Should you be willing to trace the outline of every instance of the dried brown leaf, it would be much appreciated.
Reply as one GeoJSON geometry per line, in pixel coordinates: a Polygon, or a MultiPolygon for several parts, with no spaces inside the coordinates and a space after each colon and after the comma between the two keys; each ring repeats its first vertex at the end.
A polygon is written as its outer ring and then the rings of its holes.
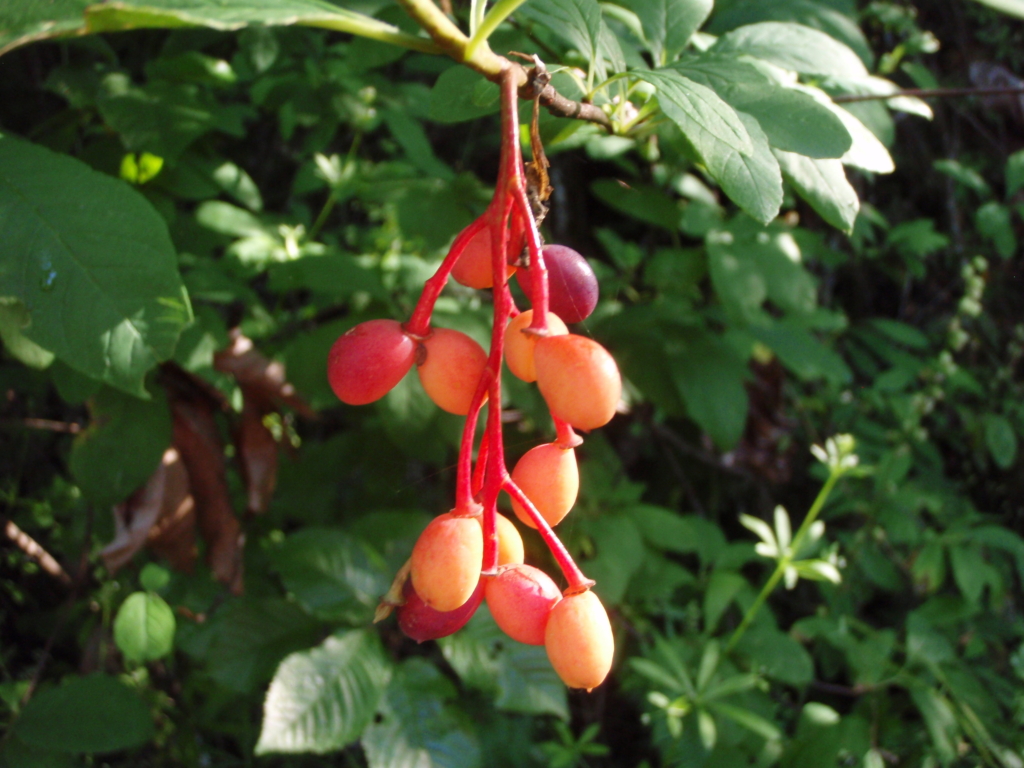
{"type": "Polygon", "coordinates": [[[241,473],[247,489],[247,510],[253,514],[261,514],[267,510],[275,488],[278,464],[278,445],[271,432],[263,422],[264,414],[250,396],[247,387],[243,387],[243,393],[245,397],[243,411],[235,433],[235,442],[241,473]]]}
{"type": "Polygon", "coordinates": [[[249,397],[253,399],[264,413],[274,410],[281,404],[286,404],[303,417],[311,419],[316,418],[316,414],[286,379],[285,369],[282,363],[268,359],[254,347],[252,340],[245,336],[236,328],[231,331],[231,342],[228,347],[214,354],[214,367],[218,370],[233,376],[249,397]]]}
{"type": "Polygon", "coordinates": [[[174,428],[174,443],[180,453],[188,474],[200,530],[207,546],[206,561],[217,579],[227,584],[236,593],[242,592],[242,552],[244,541],[240,523],[232,508],[226,478],[224,448],[218,431],[213,409],[208,401],[176,398],[171,400],[174,428]]]}

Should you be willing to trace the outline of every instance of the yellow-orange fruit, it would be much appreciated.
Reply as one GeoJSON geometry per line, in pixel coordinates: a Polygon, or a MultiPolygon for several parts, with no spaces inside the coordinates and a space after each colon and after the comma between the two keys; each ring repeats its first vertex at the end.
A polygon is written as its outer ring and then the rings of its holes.
{"type": "MultiPolygon", "coordinates": [[[[496,526],[498,537],[498,565],[523,563],[525,558],[525,548],[520,534],[512,522],[500,513],[496,513],[496,526]]],[[[483,515],[474,515],[477,521],[483,526],[483,515]]]]}
{"type": "Polygon", "coordinates": [[[534,356],[538,386],[552,414],[579,429],[588,430],[603,426],[613,417],[621,394],[621,379],[615,360],[600,344],[588,338],[573,334],[540,338],[535,347],[534,356]]]}
{"type": "Polygon", "coordinates": [[[472,399],[487,362],[487,355],[479,344],[464,333],[450,329],[436,328],[423,343],[426,353],[424,361],[419,365],[417,370],[422,386],[432,401],[444,410],[457,415],[467,415],[472,399]]]}
{"type": "Polygon", "coordinates": [[[614,640],[607,613],[596,594],[589,591],[563,598],[552,608],[545,630],[545,647],[552,666],[564,683],[571,688],[582,688],[589,691],[602,683],[610,670],[614,653],[614,640]]]}
{"type": "Polygon", "coordinates": [[[483,539],[481,527],[474,517],[455,517],[447,512],[433,519],[422,533],[414,546],[411,558],[411,577],[414,589],[427,605],[438,611],[452,611],[463,605],[472,595],[479,581],[483,554],[483,539]]]}
{"type": "MultiPolygon", "coordinates": [[[[534,361],[534,348],[540,336],[523,331],[532,323],[533,313],[532,309],[523,312],[511,320],[505,331],[505,357],[509,370],[516,376],[526,382],[535,382],[537,377],[534,361]]],[[[568,333],[568,327],[553,312],[547,312],[547,322],[549,335],[564,335],[568,333]]]]}
{"type": "MultiPolygon", "coordinates": [[[[520,458],[511,474],[512,479],[532,502],[550,526],[554,527],[565,517],[575,503],[579,488],[579,474],[574,448],[565,449],[553,442],[534,447],[520,458]]],[[[513,499],[512,504],[514,512],[523,523],[533,528],[537,527],[523,507],[513,499]]]]}
{"type": "Polygon", "coordinates": [[[492,615],[499,627],[512,639],[529,645],[543,645],[545,641],[545,629],[552,607],[561,600],[561,593],[554,581],[542,571],[525,563],[501,567],[498,575],[488,580],[485,589],[485,596],[492,615]]]}
{"type": "MultiPolygon", "coordinates": [[[[451,273],[452,277],[461,284],[473,288],[480,289],[491,288],[493,284],[493,277],[490,230],[485,227],[472,238],[456,261],[451,273]]],[[[516,270],[515,266],[507,266],[506,281],[516,270]]]]}
{"type": "Polygon", "coordinates": [[[506,517],[497,512],[496,517],[496,525],[498,536],[498,565],[523,564],[525,557],[525,549],[521,536],[513,523],[506,517]]]}

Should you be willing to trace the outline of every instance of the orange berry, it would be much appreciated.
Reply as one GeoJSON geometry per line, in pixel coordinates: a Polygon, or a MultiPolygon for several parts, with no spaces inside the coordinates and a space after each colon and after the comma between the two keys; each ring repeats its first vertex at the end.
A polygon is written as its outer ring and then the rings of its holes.
{"type": "Polygon", "coordinates": [[[621,394],[621,379],[615,360],[600,344],[588,338],[573,334],[538,339],[534,354],[538,386],[552,414],[579,429],[588,430],[603,426],[613,417],[621,394]]]}
{"type": "Polygon", "coordinates": [[[472,399],[487,363],[487,355],[479,344],[464,333],[450,329],[436,328],[423,343],[426,352],[425,359],[417,369],[422,386],[432,401],[444,410],[457,415],[468,415],[472,399]]]}
{"type": "Polygon", "coordinates": [[[411,576],[413,588],[428,606],[440,612],[452,611],[465,604],[472,595],[479,581],[483,554],[483,539],[481,527],[473,517],[455,517],[447,512],[433,519],[421,534],[413,548],[411,559],[411,576]]]}
{"type": "MultiPolygon", "coordinates": [[[[550,526],[554,527],[565,517],[575,503],[579,488],[579,473],[574,449],[561,447],[553,442],[534,447],[520,458],[511,474],[512,480],[533,503],[550,526]]],[[[525,524],[533,528],[537,527],[523,507],[513,498],[512,506],[517,517],[525,524]]]]}
{"type": "MultiPolygon", "coordinates": [[[[509,370],[520,379],[527,382],[537,381],[536,370],[534,362],[534,348],[540,336],[524,331],[533,320],[533,310],[526,310],[510,321],[505,333],[505,357],[509,370]]],[[[564,335],[569,333],[565,323],[552,312],[547,312],[547,322],[549,335],[564,335]]]]}
{"type": "MultiPolygon", "coordinates": [[[[452,277],[461,284],[472,288],[481,289],[491,288],[493,284],[493,278],[491,244],[491,239],[489,227],[485,227],[470,239],[464,250],[457,260],[451,272],[452,277]]],[[[516,270],[515,266],[507,266],[506,281],[516,270]]]]}
{"type": "Polygon", "coordinates": [[[602,683],[610,670],[614,653],[614,640],[607,613],[597,596],[589,590],[579,594],[565,597],[552,608],[545,630],[545,645],[550,662],[558,675],[568,687],[590,690],[602,683]]]}

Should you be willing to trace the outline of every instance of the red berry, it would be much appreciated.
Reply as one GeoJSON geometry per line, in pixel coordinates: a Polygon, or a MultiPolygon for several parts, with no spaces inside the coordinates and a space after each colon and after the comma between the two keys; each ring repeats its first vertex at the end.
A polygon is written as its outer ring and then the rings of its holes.
{"type": "Polygon", "coordinates": [[[476,590],[480,576],[483,552],[483,538],[481,526],[474,517],[454,516],[449,512],[435,517],[421,534],[414,546],[411,557],[411,579],[413,586],[423,601],[436,610],[443,612],[450,612],[464,605],[476,590]]]}
{"type": "MultiPolygon", "coordinates": [[[[580,322],[590,316],[596,306],[598,298],[598,283],[595,273],[583,256],[574,250],[562,245],[547,245],[543,250],[545,266],[548,271],[549,299],[549,309],[556,314],[566,323],[571,324],[580,322]]],[[[517,278],[524,291],[532,298],[532,275],[530,269],[522,269],[517,272],[517,278]]]]}
{"type": "Polygon", "coordinates": [[[421,384],[432,401],[444,410],[457,415],[467,415],[479,382],[487,365],[487,354],[478,343],[465,334],[451,329],[435,328],[423,344],[426,351],[425,359],[417,369],[421,384]]]}
{"type": "Polygon", "coordinates": [[[607,613],[597,596],[593,592],[588,591],[564,598],[553,607],[545,631],[545,644],[550,663],[567,687],[591,690],[602,683],[610,670],[614,653],[614,639],[607,613]]]}
{"type": "Polygon", "coordinates": [[[487,580],[485,595],[492,615],[499,627],[514,640],[531,645],[543,645],[545,641],[545,628],[552,608],[561,598],[561,592],[551,578],[541,570],[526,564],[501,566],[497,576],[487,580]]]}
{"type": "Polygon", "coordinates": [[[399,322],[392,320],[381,319],[367,321],[354,327],[337,339],[329,353],[327,373],[332,389],[343,402],[352,405],[362,405],[378,400],[386,394],[402,379],[412,366],[415,358],[416,345],[404,332],[399,322]]]}
{"type": "Polygon", "coordinates": [[[397,609],[398,624],[403,633],[420,643],[425,641],[447,636],[452,634],[465,625],[474,614],[482,601],[484,594],[484,581],[480,581],[468,601],[455,610],[444,612],[435,610],[425,603],[415,590],[410,580],[406,580],[403,589],[405,604],[397,609]]]}
{"type": "MultiPolygon", "coordinates": [[[[481,289],[491,288],[493,284],[493,276],[491,246],[491,240],[489,228],[485,227],[472,237],[453,267],[451,274],[454,279],[461,284],[472,288],[481,289]]],[[[506,281],[516,270],[515,266],[507,266],[506,281]]]]}

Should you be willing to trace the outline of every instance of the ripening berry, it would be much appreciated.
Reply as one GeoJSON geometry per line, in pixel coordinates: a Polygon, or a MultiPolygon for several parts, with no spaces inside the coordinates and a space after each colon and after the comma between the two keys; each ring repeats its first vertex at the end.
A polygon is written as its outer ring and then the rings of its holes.
{"type": "Polygon", "coordinates": [[[496,512],[496,526],[498,537],[498,565],[515,564],[523,563],[525,558],[525,550],[522,538],[515,526],[508,518],[496,512]]]}
{"type": "Polygon", "coordinates": [[[453,611],[466,603],[472,595],[479,581],[483,554],[483,538],[481,526],[474,517],[455,517],[447,512],[433,519],[415,543],[411,557],[411,579],[414,589],[427,605],[441,612],[453,611]]]}
{"type": "MultiPolygon", "coordinates": [[[[524,330],[528,328],[533,318],[533,310],[526,310],[510,321],[505,333],[505,357],[509,370],[520,379],[527,382],[536,382],[536,370],[534,362],[534,349],[539,336],[524,330]]],[[[555,313],[547,312],[548,335],[564,335],[568,333],[567,327],[555,313]]]]}
{"type": "MultiPolygon", "coordinates": [[[[574,250],[562,245],[547,245],[542,251],[548,275],[549,310],[554,312],[567,323],[578,323],[590,316],[596,306],[598,298],[598,283],[595,273],[583,256],[574,250]]],[[[532,275],[530,269],[522,269],[517,272],[517,279],[528,296],[533,300],[532,275]]]]}
{"type": "MultiPolygon", "coordinates": [[[[491,243],[491,239],[489,227],[485,227],[470,239],[462,253],[456,261],[451,273],[452,277],[461,284],[472,288],[481,289],[491,288],[493,284],[493,277],[491,243]]],[[[515,266],[507,266],[506,281],[516,270],[515,266]]]]}
{"type": "Polygon", "coordinates": [[[621,378],[615,360],[601,345],[591,339],[573,334],[552,336],[539,339],[534,352],[538,386],[552,414],[579,429],[588,430],[603,426],[614,416],[621,393],[621,378]]]}
{"type": "Polygon", "coordinates": [[[465,334],[451,329],[435,328],[423,343],[426,353],[424,361],[418,366],[418,374],[423,388],[434,403],[444,410],[457,415],[467,415],[476,389],[487,364],[487,355],[478,343],[465,334]]]}
{"type": "MultiPolygon", "coordinates": [[[[579,488],[579,473],[574,449],[561,447],[555,442],[534,447],[520,458],[511,474],[512,479],[532,502],[550,526],[555,527],[565,516],[575,503],[579,488]]],[[[523,507],[513,498],[512,503],[514,512],[521,521],[532,528],[537,527],[523,507]]]]}
{"type": "Polygon", "coordinates": [[[530,565],[519,564],[501,567],[497,576],[486,580],[485,596],[491,613],[499,627],[512,639],[530,645],[543,645],[545,641],[545,629],[552,607],[561,600],[561,593],[554,581],[544,572],[530,565]]]}
{"type": "Polygon", "coordinates": [[[545,645],[550,662],[558,675],[568,687],[590,690],[602,683],[610,670],[614,652],[614,640],[607,613],[596,595],[589,590],[579,594],[565,597],[554,606],[549,617],[545,631],[545,645]]]}
{"type": "Polygon", "coordinates": [[[366,404],[381,398],[395,386],[411,368],[415,358],[416,345],[414,341],[405,334],[399,322],[385,319],[367,321],[355,326],[337,339],[330,351],[328,358],[328,377],[332,389],[343,402],[352,405],[366,404]]]}
{"type": "Polygon", "coordinates": [[[453,611],[441,612],[432,608],[424,602],[414,589],[411,580],[407,580],[403,587],[404,604],[397,609],[398,624],[403,633],[420,643],[452,634],[464,626],[474,614],[482,601],[484,594],[484,583],[481,579],[467,602],[453,611]]]}

